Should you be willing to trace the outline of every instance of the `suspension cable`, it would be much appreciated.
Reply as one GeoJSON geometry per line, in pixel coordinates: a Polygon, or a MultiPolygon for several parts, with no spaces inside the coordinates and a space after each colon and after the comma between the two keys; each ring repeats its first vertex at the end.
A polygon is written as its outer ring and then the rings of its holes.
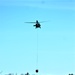
{"type": "Polygon", "coordinates": [[[38,28],[37,31],[37,44],[36,55],[36,66],[38,69],[38,45],[39,47],[38,42],[39,42],[38,39],[38,28]]]}

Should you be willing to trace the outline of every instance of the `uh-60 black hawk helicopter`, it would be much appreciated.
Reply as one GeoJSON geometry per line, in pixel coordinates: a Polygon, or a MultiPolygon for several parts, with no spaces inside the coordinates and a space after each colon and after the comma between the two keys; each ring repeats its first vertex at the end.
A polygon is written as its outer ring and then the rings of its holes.
{"type": "Polygon", "coordinates": [[[37,22],[24,22],[27,23],[35,23],[35,25],[32,25],[36,28],[41,28],[40,22],[41,23],[46,21],[38,22],[38,20],[35,21],[37,22]]]}

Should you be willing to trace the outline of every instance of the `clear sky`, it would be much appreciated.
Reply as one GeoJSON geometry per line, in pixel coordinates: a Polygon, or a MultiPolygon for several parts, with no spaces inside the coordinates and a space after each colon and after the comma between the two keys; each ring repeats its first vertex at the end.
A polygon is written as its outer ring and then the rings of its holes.
{"type": "Polygon", "coordinates": [[[35,74],[35,69],[39,68],[39,74],[42,75],[67,75],[70,73],[74,73],[75,75],[75,0],[0,0],[0,70],[4,71],[3,72],[3,74],[10,73],[24,73],[28,72],[31,74],[35,74]],[[35,29],[33,26],[33,24],[27,24],[23,22],[33,21],[37,21],[35,20],[42,21],[49,21],[47,22],[41,23],[41,29],[35,29]],[[37,54],[36,55],[37,49],[37,40],[38,42],[38,66],[35,64],[37,64],[36,60],[37,54]],[[37,38],[37,31],[38,33],[38,41],[37,38]]]}

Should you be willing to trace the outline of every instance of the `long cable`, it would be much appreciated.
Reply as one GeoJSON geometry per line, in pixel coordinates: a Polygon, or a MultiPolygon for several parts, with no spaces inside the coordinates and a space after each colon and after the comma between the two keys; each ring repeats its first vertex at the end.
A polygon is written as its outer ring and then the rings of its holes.
{"type": "Polygon", "coordinates": [[[36,65],[38,70],[38,28],[37,30],[37,47],[36,51],[37,49],[36,54],[36,65]]]}

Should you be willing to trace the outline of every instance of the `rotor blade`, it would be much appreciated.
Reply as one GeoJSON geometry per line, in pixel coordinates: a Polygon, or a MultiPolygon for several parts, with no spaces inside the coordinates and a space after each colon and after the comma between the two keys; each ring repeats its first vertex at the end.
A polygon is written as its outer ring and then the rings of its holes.
{"type": "Polygon", "coordinates": [[[40,23],[49,22],[47,21],[40,21],[42,22],[38,22],[40,23]]]}
{"type": "Polygon", "coordinates": [[[23,22],[26,23],[37,23],[35,22],[23,22]]]}

